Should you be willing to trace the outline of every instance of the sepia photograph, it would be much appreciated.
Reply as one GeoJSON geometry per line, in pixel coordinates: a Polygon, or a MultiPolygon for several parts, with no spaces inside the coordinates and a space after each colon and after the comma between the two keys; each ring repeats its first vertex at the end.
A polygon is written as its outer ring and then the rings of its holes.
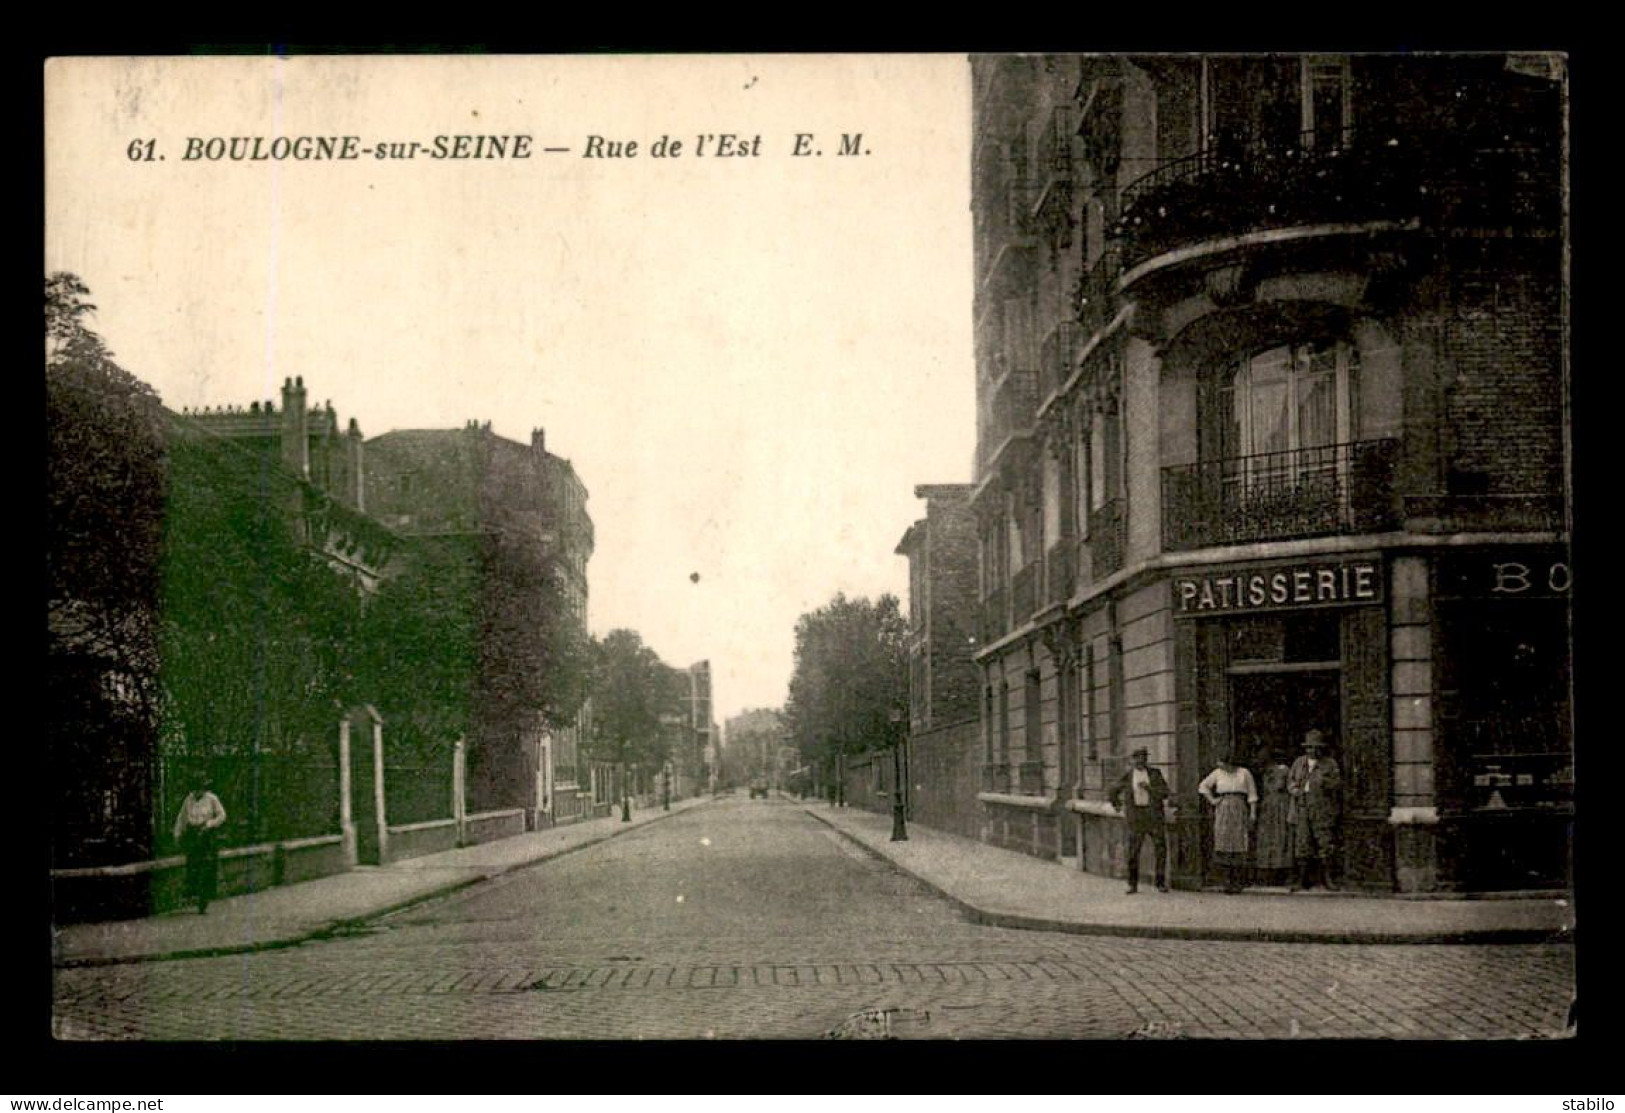
{"type": "Polygon", "coordinates": [[[352,1041],[1573,1040],[1576,1006],[1568,58],[1559,52],[698,54],[324,53],[272,48],[232,54],[49,57],[43,68],[47,548],[43,791],[50,871],[50,1033],[58,1043],[352,1041]]]}

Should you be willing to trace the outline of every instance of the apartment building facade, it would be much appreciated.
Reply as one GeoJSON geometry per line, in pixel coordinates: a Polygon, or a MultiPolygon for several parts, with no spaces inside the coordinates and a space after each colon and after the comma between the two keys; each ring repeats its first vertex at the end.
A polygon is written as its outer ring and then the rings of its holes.
{"type": "Polygon", "coordinates": [[[1541,888],[1566,882],[1572,814],[1563,190],[1564,76],[1549,56],[1155,56],[973,57],[975,294],[978,430],[973,505],[979,537],[983,838],[1119,877],[1124,872],[1122,820],[1105,798],[1133,748],[1144,745],[1175,788],[1174,884],[1191,889],[1205,884],[1211,835],[1195,786],[1225,752],[1247,766],[1296,754],[1306,731],[1322,731],[1344,772],[1341,871],[1348,886],[1377,893],[1541,888]]]}

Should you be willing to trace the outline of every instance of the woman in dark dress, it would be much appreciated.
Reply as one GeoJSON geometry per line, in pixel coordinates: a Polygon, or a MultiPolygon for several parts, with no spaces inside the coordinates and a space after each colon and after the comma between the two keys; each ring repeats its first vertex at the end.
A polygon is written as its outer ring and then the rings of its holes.
{"type": "Polygon", "coordinates": [[[1259,780],[1260,798],[1255,835],[1255,864],[1258,884],[1266,886],[1286,886],[1290,880],[1290,872],[1294,864],[1292,849],[1292,830],[1288,784],[1290,768],[1279,750],[1271,752],[1262,764],[1259,780]]]}

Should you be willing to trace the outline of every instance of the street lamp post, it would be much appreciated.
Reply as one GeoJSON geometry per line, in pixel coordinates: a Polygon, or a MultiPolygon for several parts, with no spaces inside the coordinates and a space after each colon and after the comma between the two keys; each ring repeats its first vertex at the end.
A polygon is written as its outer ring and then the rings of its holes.
{"type": "Polygon", "coordinates": [[[907,841],[906,814],[902,752],[907,723],[906,712],[894,708],[890,715],[893,726],[892,748],[893,754],[893,799],[892,803],[893,825],[890,841],[907,841]]]}

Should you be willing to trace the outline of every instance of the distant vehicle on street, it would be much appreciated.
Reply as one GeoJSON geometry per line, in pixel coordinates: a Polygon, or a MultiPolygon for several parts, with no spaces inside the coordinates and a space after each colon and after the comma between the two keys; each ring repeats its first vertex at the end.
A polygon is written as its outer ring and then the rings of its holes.
{"type": "Polygon", "coordinates": [[[749,798],[754,799],[759,797],[764,799],[768,797],[768,785],[764,778],[758,777],[751,780],[749,786],[749,798]]]}

